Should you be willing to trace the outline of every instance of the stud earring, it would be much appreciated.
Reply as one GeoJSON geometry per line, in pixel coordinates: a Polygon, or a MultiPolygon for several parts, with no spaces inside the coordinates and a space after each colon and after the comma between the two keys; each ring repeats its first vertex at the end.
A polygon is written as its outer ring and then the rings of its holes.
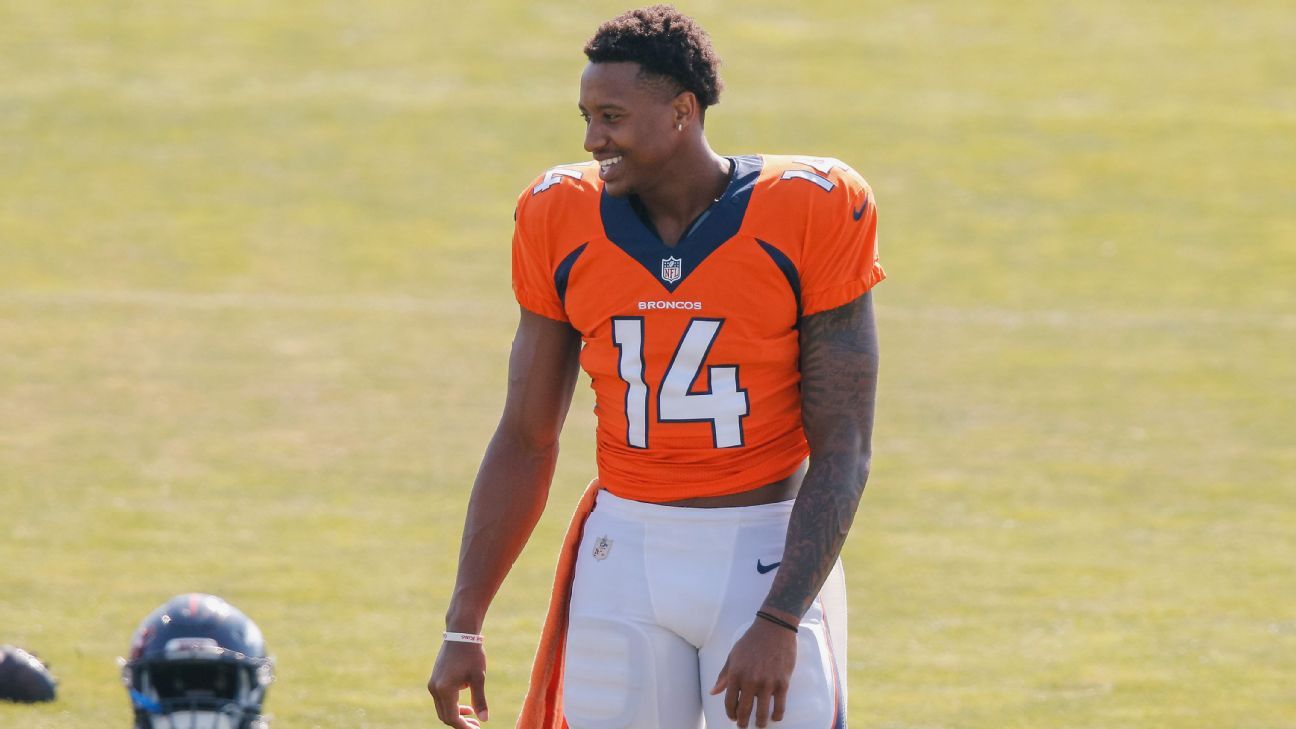
{"type": "Polygon", "coordinates": [[[676,127],[677,131],[682,131],[682,121],[681,123],[677,123],[676,127]]]}

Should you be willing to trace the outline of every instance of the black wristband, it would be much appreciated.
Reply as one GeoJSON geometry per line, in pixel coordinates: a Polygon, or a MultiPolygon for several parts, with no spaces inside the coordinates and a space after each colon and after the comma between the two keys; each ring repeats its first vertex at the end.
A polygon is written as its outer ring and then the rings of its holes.
{"type": "Polygon", "coordinates": [[[759,610],[755,613],[757,617],[778,625],[795,633],[799,632],[797,626],[789,622],[762,610],[759,610]]]}

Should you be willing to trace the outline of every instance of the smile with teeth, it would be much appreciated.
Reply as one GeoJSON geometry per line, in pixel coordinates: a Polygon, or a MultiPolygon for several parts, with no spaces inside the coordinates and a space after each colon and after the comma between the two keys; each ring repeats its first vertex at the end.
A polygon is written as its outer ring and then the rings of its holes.
{"type": "Polygon", "coordinates": [[[621,155],[611,158],[599,161],[601,171],[606,172],[615,165],[621,162],[622,158],[621,155]]]}

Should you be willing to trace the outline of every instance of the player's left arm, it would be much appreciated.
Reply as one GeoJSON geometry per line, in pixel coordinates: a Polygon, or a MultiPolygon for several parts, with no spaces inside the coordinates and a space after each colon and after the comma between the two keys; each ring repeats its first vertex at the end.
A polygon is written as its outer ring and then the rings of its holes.
{"type": "MultiPolygon", "coordinates": [[[[802,317],[800,324],[802,419],[810,451],[809,468],[791,513],[782,562],[761,610],[796,626],[815,598],[837,560],[851,526],[869,474],[879,355],[872,296],[866,292],[846,305],[802,317]]],[[[758,618],[734,647],[713,692],[726,691],[725,703],[729,717],[745,728],[754,708],[757,728],[766,726],[766,716],[780,722],[796,654],[795,632],[758,618]]]]}
{"type": "Polygon", "coordinates": [[[879,362],[879,350],[871,293],[865,293],[848,304],[802,318],[800,331],[802,419],[810,451],[809,469],[792,510],[782,563],[762,609],[794,622],[798,621],[810,606],[836,562],[852,524],[870,472],[871,446],[879,362]]]}

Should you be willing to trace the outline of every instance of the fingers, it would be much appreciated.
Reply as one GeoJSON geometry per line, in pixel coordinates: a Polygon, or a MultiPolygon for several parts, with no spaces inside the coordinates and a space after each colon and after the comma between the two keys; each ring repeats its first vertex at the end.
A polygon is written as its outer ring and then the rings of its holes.
{"type": "Polygon", "coordinates": [[[781,722],[784,717],[786,706],[786,700],[789,686],[785,685],[778,688],[775,692],[773,698],[773,709],[772,720],[776,722],[781,722]]]}
{"type": "Polygon", "coordinates": [[[711,696],[725,692],[724,703],[726,714],[730,720],[736,720],[739,697],[739,684],[731,682],[729,672],[729,660],[727,659],[718,676],[715,684],[710,691],[711,696]]]}
{"type": "Polygon", "coordinates": [[[739,694],[736,709],[736,714],[730,716],[730,718],[735,720],[739,729],[746,729],[748,726],[748,721],[750,717],[753,706],[754,693],[750,690],[745,690],[740,692],[734,691],[739,694]]]}
{"type": "Polygon", "coordinates": [[[757,695],[756,699],[755,714],[755,726],[762,729],[766,727],[772,698],[770,694],[764,692],[757,695]]]}
{"type": "MultiPolygon", "coordinates": [[[[435,684],[434,678],[430,678],[427,686],[428,690],[434,701],[438,718],[445,724],[449,724],[445,708],[445,700],[439,692],[435,684]]],[[[457,702],[457,691],[455,695],[451,700],[457,702]]]]}
{"type": "Polygon", "coordinates": [[[477,716],[482,721],[488,721],[488,710],[485,692],[485,678],[484,674],[474,674],[469,680],[469,685],[472,702],[472,708],[477,716]]]}
{"type": "Polygon", "coordinates": [[[428,689],[434,701],[438,717],[444,725],[455,726],[458,718],[454,716],[448,710],[449,706],[457,705],[458,691],[442,691],[438,688],[433,680],[429,680],[428,689]]]}
{"type": "Polygon", "coordinates": [[[728,685],[725,695],[724,702],[726,713],[729,719],[736,722],[738,719],[738,710],[740,698],[739,684],[735,682],[728,685]]]}
{"type": "Polygon", "coordinates": [[[488,721],[484,696],[478,687],[472,690],[474,706],[461,705],[457,703],[458,697],[458,691],[453,692],[453,696],[434,695],[437,713],[443,724],[460,729],[476,729],[481,726],[481,722],[488,721]]]}
{"type": "MultiPolygon", "coordinates": [[[[479,729],[481,725],[477,718],[473,716],[474,712],[473,708],[468,706],[460,705],[458,708],[460,717],[467,725],[473,729],[479,729]]],[[[480,720],[484,721],[486,717],[482,716],[480,720]]]]}
{"type": "Polygon", "coordinates": [[[448,693],[433,693],[433,697],[436,707],[438,717],[444,725],[461,729],[479,729],[482,721],[487,719],[482,711],[477,711],[472,707],[458,704],[458,690],[454,690],[448,693]]]}
{"type": "Polygon", "coordinates": [[[480,725],[466,721],[463,709],[469,709],[469,707],[459,707],[457,703],[458,691],[456,690],[447,695],[443,693],[433,693],[433,697],[436,707],[438,717],[444,725],[458,729],[476,729],[480,725]]]}
{"type": "Polygon", "coordinates": [[[742,682],[736,679],[728,688],[725,695],[724,704],[727,716],[741,728],[746,729],[753,720],[756,727],[765,728],[771,719],[777,722],[783,720],[786,708],[787,685],[782,683],[769,684],[762,682],[742,682]]]}
{"type": "Polygon", "coordinates": [[[728,684],[728,662],[726,659],[726,662],[719,673],[716,682],[710,691],[710,695],[716,695],[727,688],[728,684]]]}

